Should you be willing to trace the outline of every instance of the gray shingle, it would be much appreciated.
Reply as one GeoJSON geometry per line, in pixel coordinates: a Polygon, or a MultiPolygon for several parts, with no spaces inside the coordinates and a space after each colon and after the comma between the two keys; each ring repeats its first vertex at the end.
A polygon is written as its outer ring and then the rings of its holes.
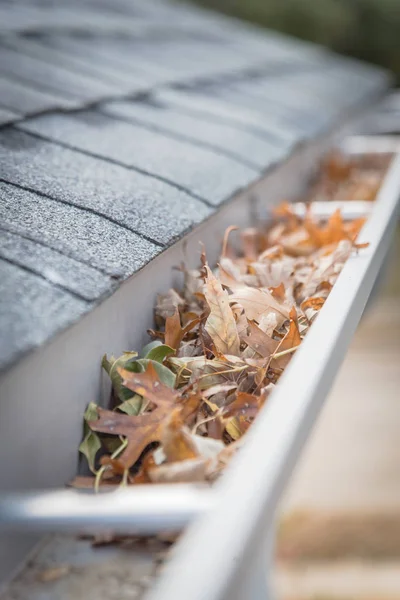
{"type": "MultiPolygon", "coordinates": [[[[316,121],[324,116],[320,114],[311,114],[308,116],[295,111],[284,106],[278,100],[270,100],[259,95],[249,93],[244,84],[235,84],[231,82],[223,86],[219,85],[208,86],[206,89],[202,90],[205,95],[222,99],[228,103],[258,113],[260,119],[266,118],[276,123],[278,121],[283,122],[285,126],[301,134],[301,138],[305,138],[310,135],[317,132],[320,126],[316,121]]],[[[295,89],[292,93],[295,94],[295,89]]]]}
{"type": "Polygon", "coordinates": [[[301,138],[297,127],[291,127],[278,118],[264,117],[255,111],[245,107],[236,106],[230,103],[228,99],[220,98],[208,95],[200,89],[180,89],[174,90],[162,89],[153,93],[154,100],[166,103],[171,103],[183,113],[201,117],[217,123],[227,123],[241,130],[249,131],[254,135],[273,143],[293,145],[301,138]]]}
{"type": "MultiPolygon", "coordinates": [[[[29,2],[15,2],[6,7],[0,6],[0,21],[3,31],[11,32],[44,30],[51,29],[55,30],[69,28],[83,30],[91,29],[102,32],[129,32],[133,25],[131,20],[109,11],[105,14],[98,10],[93,6],[88,10],[83,2],[75,2],[73,6],[65,3],[52,2],[50,6],[46,3],[42,4],[29,2]]],[[[139,20],[137,15],[135,21],[139,20]]],[[[146,24],[145,20],[142,25],[146,24]]]]}
{"type": "Polygon", "coordinates": [[[82,299],[89,301],[95,301],[104,294],[109,293],[115,283],[111,278],[91,267],[62,254],[46,246],[21,237],[16,234],[0,229],[0,257],[29,270],[56,286],[71,292],[82,299]]]}
{"type": "Polygon", "coordinates": [[[103,82],[97,81],[87,76],[72,72],[64,68],[58,67],[36,58],[4,47],[0,47],[0,73],[18,78],[25,82],[29,82],[42,88],[46,91],[60,93],[68,98],[74,98],[84,101],[93,101],[98,98],[112,94],[115,88],[110,87],[103,82]]]}
{"type": "Polygon", "coordinates": [[[288,147],[284,142],[273,144],[256,136],[250,132],[239,130],[225,123],[211,123],[201,117],[188,115],[182,112],[172,104],[153,101],[150,97],[149,101],[124,102],[120,101],[103,104],[101,110],[109,114],[126,119],[130,121],[145,124],[157,130],[178,135],[182,139],[187,139],[219,151],[257,169],[263,169],[267,165],[281,157],[288,147]]]}
{"type": "Polygon", "coordinates": [[[24,83],[19,81],[3,77],[0,77],[0,96],[2,105],[10,109],[13,109],[24,114],[39,112],[53,108],[60,107],[69,107],[76,106],[76,102],[62,97],[61,95],[30,87],[28,83],[24,83]]]}
{"type": "Polygon", "coordinates": [[[202,38],[197,40],[195,35],[185,37],[182,36],[155,42],[154,40],[137,42],[128,40],[119,41],[120,47],[126,54],[137,56],[139,60],[152,65],[160,65],[172,71],[177,78],[185,77],[191,79],[203,77],[209,78],[219,74],[237,73],[253,66],[262,66],[261,56],[254,60],[244,54],[232,51],[229,47],[219,40],[214,42],[202,38]]]}
{"type": "Polygon", "coordinates": [[[0,182],[0,212],[2,225],[8,229],[44,243],[70,257],[102,270],[116,278],[128,276],[141,268],[160,252],[159,248],[135,234],[87,211],[60,203],[0,182]]]}
{"type": "Polygon", "coordinates": [[[0,329],[1,333],[0,356],[0,369],[4,369],[22,355],[45,342],[60,330],[60,324],[64,327],[71,324],[91,308],[91,304],[79,299],[21,268],[0,259],[0,329]]]}
{"type": "Polygon", "coordinates": [[[104,38],[105,37],[85,38],[73,37],[69,35],[59,36],[50,35],[42,38],[42,42],[52,48],[59,48],[67,52],[74,57],[82,58],[94,65],[102,64],[113,71],[121,77],[125,77],[133,86],[139,82],[144,87],[165,83],[173,80],[171,71],[156,65],[150,66],[132,58],[132,56],[118,48],[114,39],[104,38]]]}
{"type": "Polygon", "coordinates": [[[109,87],[109,93],[115,95],[124,95],[138,90],[143,88],[143,81],[136,80],[134,85],[126,76],[118,75],[114,70],[110,69],[99,61],[95,65],[85,62],[85,54],[78,58],[68,52],[61,50],[57,47],[53,47],[50,52],[47,46],[34,39],[28,39],[21,37],[16,37],[12,39],[7,39],[6,43],[7,47],[27,55],[37,58],[58,68],[67,69],[68,71],[104,82],[109,87]]]}
{"type": "Polygon", "coordinates": [[[212,151],[199,148],[194,144],[177,140],[160,133],[147,130],[134,124],[122,123],[92,111],[85,111],[72,115],[46,115],[28,121],[23,125],[24,129],[41,134],[50,138],[119,162],[125,165],[135,167],[174,183],[216,205],[230,197],[234,193],[257,179],[257,171],[212,151]]]}
{"type": "Polygon", "coordinates": [[[0,133],[0,176],[9,181],[49,195],[62,201],[86,208],[108,217],[113,220],[162,244],[168,245],[175,238],[210,215],[211,209],[202,202],[163,182],[126,168],[61,147],[54,143],[44,141],[22,131],[9,129],[0,133]]]}
{"type": "Polygon", "coordinates": [[[286,81],[262,80],[255,80],[245,85],[241,82],[229,84],[227,92],[231,92],[234,97],[239,98],[246,103],[262,110],[268,110],[269,114],[279,117],[299,128],[304,134],[314,134],[326,125],[332,118],[331,108],[336,114],[337,110],[334,104],[327,102],[323,103],[291,82],[289,76],[286,81]]]}
{"type": "Polygon", "coordinates": [[[20,117],[18,113],[7,108],[5,108],[0,105],[0,125],[3,124],[11,122],[20,117]]]}

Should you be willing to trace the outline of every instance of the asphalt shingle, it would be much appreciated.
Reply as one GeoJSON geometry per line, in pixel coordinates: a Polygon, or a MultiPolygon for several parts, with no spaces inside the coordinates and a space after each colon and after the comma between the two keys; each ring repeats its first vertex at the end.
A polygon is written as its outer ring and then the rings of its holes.
{"type": "Polygon", "coordinates": [[[13,121],[19,118],[21,116],[17,113],[7,108],[2,108],[4,107],[0,106],[0,125],[8,123],[13,121]]]}
{"type": "Polygon", "coordinates": [[[156,102],[171,103],[175,106],[184,114],[188,114],[219,123],[227,123],[240,130],[249,131],[254,135],[271,143],[293,145],[302,138],[298,128],[285,124],[282,119],[264,116],[249,108],[237,106],[229,102],[229,98],[225,99],[211,96],[200,89],[179,89],[175,90],[161,89],[152,95],[156,102]]]}
{"type": "Polygon", "coordinates": [[[45,244],[72,258],[101,270],[117,279],[127,277],[141,268],[160,252],[160,248],[130,231],[110,222],[102,217],[73,206],[65,205],[4,183],[0,183],[0,210],[2,227],[45,244]]]}
{"type": "Polygon", "coordinates": [[[135,167],[145,172],[166,180],[215,205],[219,204],[256,179],[258,175],[257,170],[250,168],[210,150],[197,147],[195,143],[184,142],[163,134],[145,129],[137,125],[121,122],[92,111],[85,111],[72,115],[46,115],[25,122],[24,129],[47,137],[131,167],[135,167]]]}
{"type": "Polygon", "coordinates": [[[23,114],[27,114],[40,112],[61,107],[66,108],[76,106],[76,102],[72,100],[63,97],[59,94],[31,87],[28,83],[9,78],[6,76],[0,76],[0,91],[1,105],[9,109],[14,110],[23,114]]]}
{"type": "Polygon", "coordinates": [[[86,264],[69,257],[64,254],[49,247],[5,230],[2,230],[0,225],[0,257],[16,265],[29,270],[56,286],[72,293],[79,298],[89,301],[95,301],[104,294],[109,293],[115,282],[110,277],[86,264]]]}
{"type": "Polygon", "coordinates": [[[120,101],[107,103],[101,106],[102,112],[124,119],[131,122],[145,125],[157,131],[175,134],[180,138],[216,150],[222,154],[233,158],[256,169],[262,170],[267,165],[281,157],[290,147],[282,141],[273,143],[261,139],[250,132],[240,131],[225,123],[211,123],[201,117],[184,114],[174,104],[158,102],[150,97],[149,101],[124,102],[120,101]]]}
{"type": "Polygon", "coordinates": [[[0,356],[0,364],[3,369],[10,365],[27,352],[39,346],[53,336],[60,328],[60,322],[65,327],[75,321],[91,308],[91,304],[81,300],[37,276],[5,261],[0,258],[0,329],[1,333],[0,356]]]}
{"type": "Polygon", "coordinates": [[[61,147],[54,143],[44,141],[22,131],[7,129],[0,133],[0,176],[12,183],[25,186],[35,191],[47,194],[56,199],[93,211],[110,219],[163,245],[167,245],[184,232],[210,215],[212,210],[202,202],[166,183],[132,170],[61,147]]]}
{"type": "Polygon", "coordinates": [[[7,75],[17,78],[25,82],[30,83],[52,93],[60,93],[68,98],[76,99],[82,101],[93,101],[102,95],[109,96],[113,91],[112,87],[83,75],[78,73],[74,73],[60,66],[56,66],[44,61],[5,47],[0,47],[0,74],[7,75]]]}

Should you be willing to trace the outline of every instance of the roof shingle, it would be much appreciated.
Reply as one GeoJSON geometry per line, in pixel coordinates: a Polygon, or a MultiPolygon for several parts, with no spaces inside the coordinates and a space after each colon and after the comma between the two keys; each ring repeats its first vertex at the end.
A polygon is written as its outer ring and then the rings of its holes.
{"type": "Polygon", "coordinates": [[[257,180],[265,170],[288,157],[296,145],[335,126],[342,115],[368,101],[387,87],[388,77],[382,70],[334,55],[324,49],[187,5],[161,0],[96,0],[44,3],[40,0],[20,0],[0,6],[0,287],[0,369],[6,368],[31,349],[39,346],[83,315],[116,289],[122,280],[135,273],[190,229],[214,214],[222,203],[257,180]]]}

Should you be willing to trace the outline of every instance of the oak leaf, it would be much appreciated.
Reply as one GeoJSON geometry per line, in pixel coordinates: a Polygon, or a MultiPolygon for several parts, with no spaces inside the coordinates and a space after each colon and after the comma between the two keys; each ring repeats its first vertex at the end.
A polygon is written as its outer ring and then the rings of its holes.
{"type": "MultiPolygon", "coordinates": [[[[296,309],[293,307],[290,312],[290,316],[289,329],[288,331],[277,347],[276,354],[283,352],[289,351],[298,347],[301,343],[301,337],[299,331],[296,309]]],[[[278,367],[282,369],[286,367],[292,355],[288,352],[288,353],[273,360],[271,364],[274,367],[278,367]]]]}
{"type": "Polygon", "coordinates": [[[260,355],[264,358],[268,358],[275,353],[279,345],[279,341],[273,339],[261,330],[255,322],[250,320],[248,323],[248,334],[241,337],[242,341],[244,341],[249,347],[260,355]]]}
{"type": "Polygon", "coordinates": [[[206,277],[204,289],[204,294],[210,309],[210,313],[205,324],[205,328],[212,340],[217,351],[222,354],[238,355],[240,350],[240,343],[235,318],[229,303],[229,296],[207,265],[205,265],[206,277]]]}
{"type": "Polygon", "coordinates": [[[242,285],[236,287],[233,293],[230,297],[230,301],[239,303],[243,308],[248,319],[259,322],[262,317],[272,312],[276,315],[279,326],[289,317],[289,311],[285,304],[278,302],[267,289],[260,289],[242,285]]]}
{"type": "Polygon", "coordinates": [[[123,436],[127,439],[127,447],[118,459],[118,463],[125,469],[129,468],[137,461],[141,454],[150,443],[160,441],[162,435],[164,420],[169,417],[171,411],[176,405],[177,393],[167,386],[162,384],[153,365],[149,363],[146,371],[142,373],[133,373],[124,369],[119,369],[118,371],[123,381],[123,385],[156,406],[153,411],[137,416],[131,416],[103,409],[97,408],[98,419],[88,423],[92,431],[100,433],[123,436]]]}
{"type": "Polygon", "coordinates": [[[189,429],[185,427],[184,423],[180,415],[180,409],[175,409],[171,414],[164,424],[161,437],[161,442],[165,457],[167,462],[172,462],[195,458],[199,456],[197,449],[189,429]]]}
{"type": "Polygon", "coordinates": [[[167,317],[165,323],[165,344],[175,350],[178,350],[179,347],[186,334],[192,330],[200,321],[200,318],[196,317],[188,323],[182,328],[180,315],[179,311],[176,306],[172,315],[167,317]]]}

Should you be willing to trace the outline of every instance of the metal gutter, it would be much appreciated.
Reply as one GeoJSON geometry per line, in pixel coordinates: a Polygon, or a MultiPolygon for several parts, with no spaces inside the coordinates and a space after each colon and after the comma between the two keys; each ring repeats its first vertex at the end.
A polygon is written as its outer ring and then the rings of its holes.
{"type": "Polygon", "coordinates": [[[153,591],[147,596],[148,600],[175,600],[180,597],[189,600],[242,600],[246,598],[266,597],[266,582],[254,596],[244,595],[243,581],[248,581],[249,572],[256,576],[255,567],[261,554],[264,574],[267,567],[267,556],[263,547],[274,526],[274,517],[280,497],[344,357],[345,352],[361,316],[377,275],[388,251],[392,234],[397,223],[400,194],[400,155],[397,155],[388,171],[370,216],[359,237],[360,242],[369,242],[369,247],[358,255],[348,260],[324,307],[286,371],[269,402],[265,407],[250,431],[245,445],[216,487],[218,495],[215,507],[192,525],[175,549],[173,558],[153,591]]]}

